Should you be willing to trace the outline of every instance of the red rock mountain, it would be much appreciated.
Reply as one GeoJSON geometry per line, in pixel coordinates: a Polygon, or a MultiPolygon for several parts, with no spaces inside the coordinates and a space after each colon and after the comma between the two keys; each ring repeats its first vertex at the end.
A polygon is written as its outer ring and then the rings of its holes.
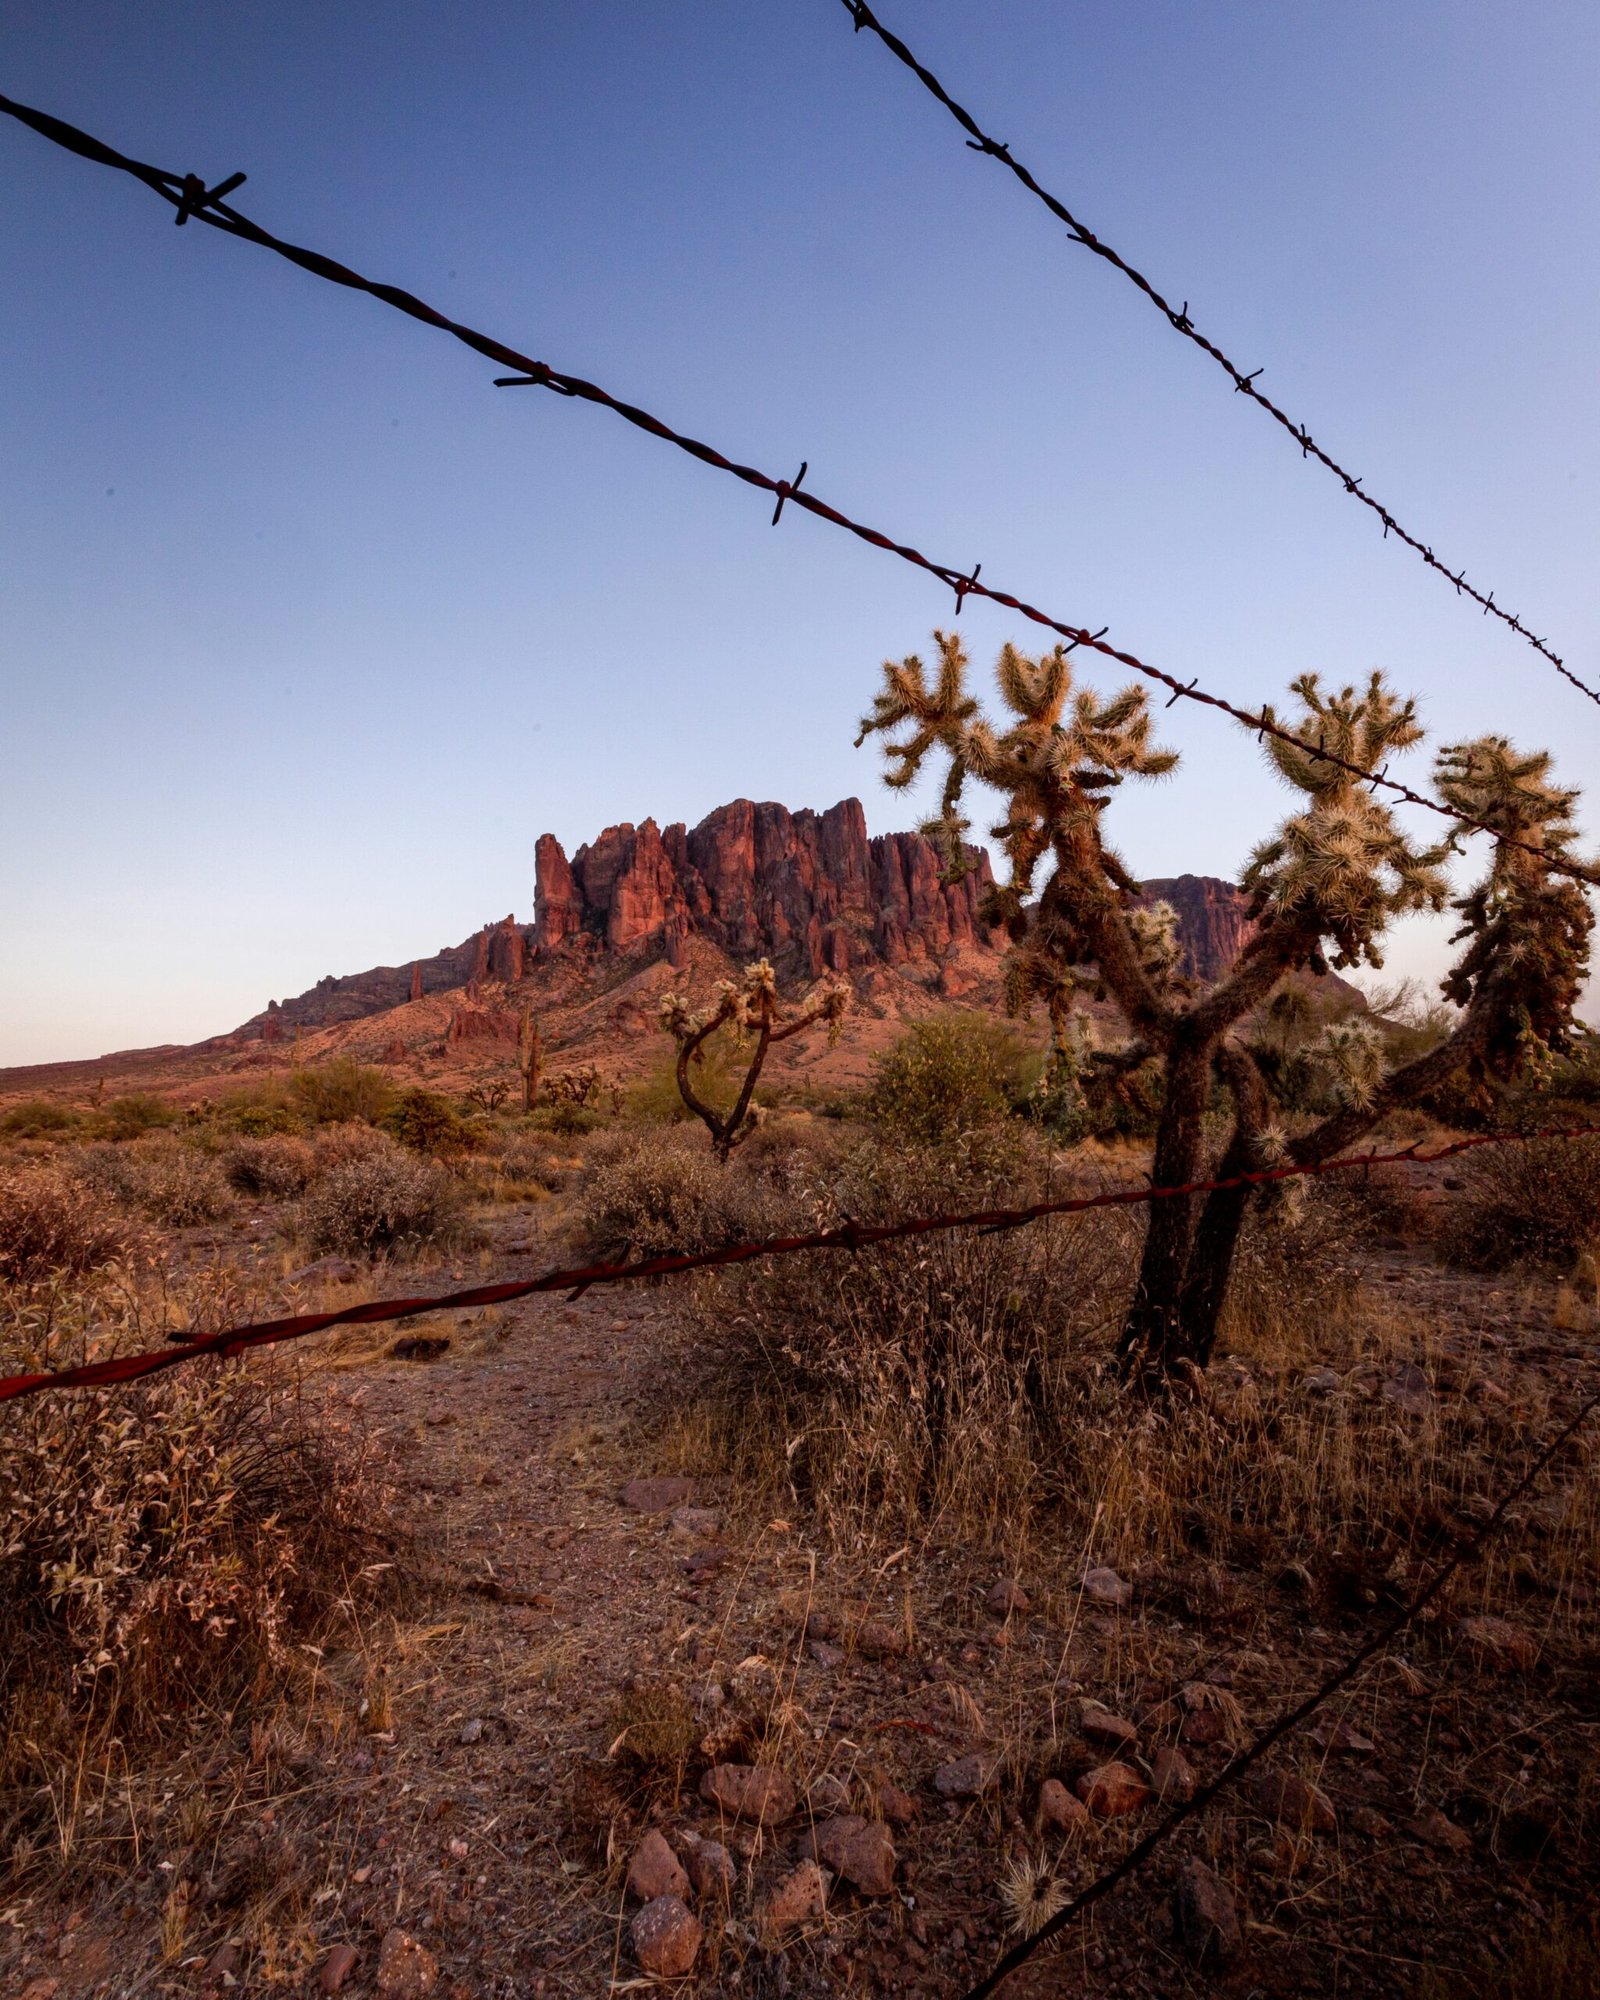
{"type": "MultiPolygon", "coordinates": [[[[470,1004],[483,983],[515,984],[544,968],[615,958],[680,964],[691,939],[699,939],[737,962],[769,956],[786,984],[805,984],[828,971],[855,976],[898,971],[945,994],[996,995],[1004,940],[984,927],[977,910],[992,878],[988,855],[972,849],[973,871],[952,887],[941,882],[936,850],[916,832],[868,837],[861,802],[848,798],[822,813],[742,800],[720,807],[695,826],[613,825],[569,858],[553,834],[536,841],[534,923],[527,927],[510,915],[426,959],[323,980],[296,998],[275,1002],[237,1032],[244,1040],[281,1041],[295,1031],[353,1022],[429,996],[466,989],[470,1004]]],[[[1167,899],[1178,909],[1187,971],[1212,980],[1229,965],[1251,929],[1239,890],[1215,878],[1186,875],[1147,882],[1145,900],[1167,899]]]]}

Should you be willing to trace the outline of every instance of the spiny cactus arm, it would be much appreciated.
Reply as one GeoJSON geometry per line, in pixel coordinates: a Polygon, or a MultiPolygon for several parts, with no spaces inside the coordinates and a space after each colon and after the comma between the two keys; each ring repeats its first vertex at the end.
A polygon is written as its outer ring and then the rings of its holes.
{"type": "Polygon", "coordinates": [[[1197,1000],[1191,1013],[1196,1033],[1203,1038],[1223,1032],[1268,999],[1287,973],[1306,967],[1319,949],[1320,927],[1280,918],[1263,923],[1246,943],[1227,974],[1197,1000]]]}
{"type": "Polygon", "coordinates": [[[835,1041],[851,997],[849,987],[840,983],[830,983],[809,997],[795,1015],[771,1029],[770,1041],[775,1044],[804,1032],[820,1022],[827,1022],[831,1039],[835,1041]]]}

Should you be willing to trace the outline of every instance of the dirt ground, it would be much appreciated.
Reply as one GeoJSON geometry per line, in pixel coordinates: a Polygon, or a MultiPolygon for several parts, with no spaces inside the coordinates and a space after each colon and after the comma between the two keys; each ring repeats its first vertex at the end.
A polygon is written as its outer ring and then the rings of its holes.
{"type": "MultiPolygon", "coordinates": [[[[1335,1591],[1232,1557],[1124,1565],[1127,1604],[1100,1603],[1083,1582],[1093,1549],[1035,1550],[1006,1611],[994,1558],[956,1545],[829,1551],[810,1542],[803,1522],[741,1511],[715,1478],[684,1484],[682,1440],[664,1416],[693,1382],[698,1354],[672,1288],[623,1287],[357,1334],[303,1355],[304,1393],[379,1434],[390,1456],[398,1523],[413,1536],[425,1574],[404,1605],[309,1667],[303,1699],[195,1752],[213,1806],[203,1815],[151,1808],[136,1868],[74,1901],[38,1894],[0,1909],[0,1991],[34,2000],[280,1990],[368,1995],[587,1996],[649,1988],[631,1947],[627,1864],[652,1825],[684,1856],[694,1834],[726,1844],[735,1870],[731,1896],[707,1900],[693,1995],[964,1994],[1012,1938],[1001,1880],[1031,1860],[1068,1890],[1087,1883],[1158,1819],[1158,1800],[1054,1830],[1038,1819],[1041,1776],[1073,1781],[1118,1755],[1146,1785],[1164,1748],[1200,1780],[1347,1651],[1420,1573],[1335,1591]],[[812,1826],[844,1812],[888,1823],[894,1866],[886,1894],[835,1881],[825,1915],[774,1936],[768,1903],[812,1826]],[[729,1817],[701,1795],[702,1773],[720,1762],[772,1763],[795,1780],[795,1809],[768,1827],[729,1817]]],[[[1316,1787],[1316,1820],[1303,1830],[1257,1789],[1214,1805],[1008,1988],[1017,1995],[1402,1994],[1562,1906],[1593,1914],[1599,1889],[1600,1665],[1589,1578],[1544,1556],[1563,1509],[1596,1504],[1566,1466],[1514,1517],[1506,1555],[1515,1616],[1472,1637],[1450,1599],[1271,1763],[1316,1787]],[[1199,1969],[1173,1930],[1172,1884],[1183,1855],[1203,1855],[1235,1889],[1243,1949],[1226,1969],[1199,1969]]],[[[1453,1396],[1525,1409],[1541,1437],[1600,1384],[1594,1308],[1548,1280],[1489,1281],[1444,1271],[1426,1249],[1395,1245],[1364,1260],[1394,1322],[1430,1328],[1426,1365],[1319,1376],[1315,1358],[1282,1364],[1309,1395],[1370,1397],[1419,1430],[1453,1396]]],[[[546,1261],[525,1211],[499,1212],[472,1268],[508,1276],[546,1261]]],[[[1263,1364],[1222,1364],[1215,1394],[1249,1399],[1263,1364]]]]}

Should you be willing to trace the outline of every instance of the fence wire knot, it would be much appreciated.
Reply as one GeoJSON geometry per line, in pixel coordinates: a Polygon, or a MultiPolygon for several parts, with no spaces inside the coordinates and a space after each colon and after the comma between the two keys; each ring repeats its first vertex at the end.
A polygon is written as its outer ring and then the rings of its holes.
{"type": "Polygon", "coordinates": [[[230,175],[209,191],[200,175],[189,173],[184,176],[177,200],[176,226],[185,226],[191,215],[217,203],[244,183],[248,176],[242,171],[230,175]]]}
{"type": "Polygon", "coordinates": [[[780,480],[776,486],[777,499],[771,519],[771,525],[777,526],[785,503],[799,489],[808,469],[808,461],[803,461],[793,480],[780,480]]]}
{"type": "Polygon", "coordinates": [[[982,566],[981,562],[974,565],[970,573],[966,575],[952,574],[947,578],[955,592],[955,603],[956,615],[960,615],[965,596],[976,589],[982,566]]]}

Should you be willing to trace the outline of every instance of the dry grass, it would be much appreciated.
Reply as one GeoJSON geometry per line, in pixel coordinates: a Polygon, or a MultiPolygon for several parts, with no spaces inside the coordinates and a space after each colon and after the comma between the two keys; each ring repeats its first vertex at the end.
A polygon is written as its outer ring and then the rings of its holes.
{"type": "Polygon", "coordinates": [[[1525,1260],[1568,1268],[1600,1240],[1600,1139],[1544,1140],[1489,1148],[1468,1158],[1463,1170],[1464,1188],[1456,1196],[1446,1229],[1444,1250],[1453,1262],[1472,1270],[1499,1270],[1525,1260]]]}

